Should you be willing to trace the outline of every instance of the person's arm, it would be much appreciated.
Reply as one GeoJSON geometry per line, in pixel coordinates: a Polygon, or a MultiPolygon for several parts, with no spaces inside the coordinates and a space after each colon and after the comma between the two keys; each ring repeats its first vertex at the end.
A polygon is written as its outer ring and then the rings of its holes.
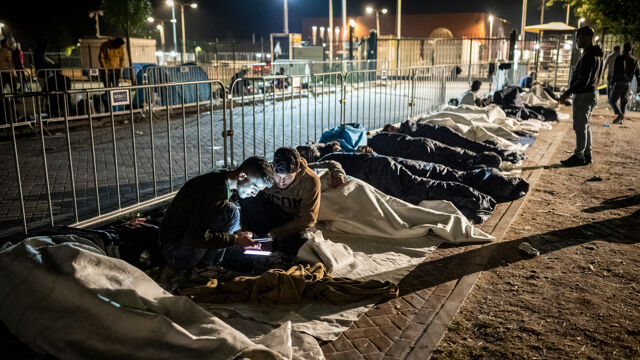
{"type": "Polygon", "coordinates": [[[316,175],[313,179],[312,187],[308,191],[309,195],[303,201],[299,209],[299,213],[294,216],[292,220],[282,225],[271,230],[270,233],[275,240],[284,239],[294,234],[301,232],[310,227],[314,226],[317,220],[320,204],[320,191],[321,187],[319,178],[316,175]]]}
{"type": "Polygon", "coordinates": [[[568,95],[574,94],[580,89],[584,88],[589,80],[590,76],[591,69],[595,66],[595,58],[592,56],[584,56],[579,63],[579,68],[576,74],[577,78],[576,81],[572,81],[571,86],[567,89],[563,95],[567,94],[568,95]]]}
{"type": "Polygon", "coordinates": [[[321,161],[308,164],[308,167],[314,170],[317,169],[328,169],[332,179],[332,187],[336,187],[341,185],[346,182],[346,174],[342,167],[340,163],[332,160],[328,160],[324,161],[321,161]]]}

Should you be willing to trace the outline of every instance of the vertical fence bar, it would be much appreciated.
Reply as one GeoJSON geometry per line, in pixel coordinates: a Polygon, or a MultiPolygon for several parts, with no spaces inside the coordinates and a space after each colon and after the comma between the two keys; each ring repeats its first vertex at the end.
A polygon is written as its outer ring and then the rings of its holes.
{"type": "MultiPolygon", "coordinates": [[[[199,83],[195,83],[196,97],[196,113],[197,135],[197,146],[198,168],[198,175],[202,174],[202,170],[201,139],[201,115],[200,106],[199,83]]],[[[212,83],[208,83],[211,90],[212,83]]]]}
{"type": "Polygon", "coordinates": [[[184,85],[183,83],[181,86],[181,107],[182,115],[183,135],[183,139],[184,173],[184,183],[188,182],[188,155],[187,148],[186,131],[187,133],[186,124],[185,98],[184,85]]]}
{"type": "Polygon", "coordinates": [[[156,162],[155,153],[154,135],[153,120],[153,115],[152,106],[153,106],[151,86],[147,88],[149,96],[149,117],[150,135],[151,157],[152,174],[152,178],[154,197],[158,196],[157,188],[156,173],[156,167],[155,160],[156,162]]]}
{"type": "MultiPolygon", "coordinates": [[[[133,106],[133,102],[131,101],[129,106],[130,110],[131,131],[132,139],[133,161],[134,175],[136,191],[136,200],[139,204],[140,200],[139,177],[137,163],[136,135],[134,121],[133,106]]],[[[133,99],[132,93],[130,88],[129,91],[129,99],[133,99]]]]}
{"type": "MultiPolygon", "coordinates": [[[[25,210],[24,197],[21,178],[20,166],[19,157],[16,138],[15,133],[15,120],[14,118],[16,113],[15,108],[15,98],[9,98],[8,102],[10,106],[4,107],[9,109],[13,108],[13,115],[11,118],[7,117],[11,123],[10,123],[12,139],[13,150],[16,170],[16,175],[19,193],[20,202],[22,218],[23,231],[26,236],[28,234],[27,219],[25,210]]],[[[6,105],[7,98],[1,99],[6,105]]]]}
{"type": "MultiPolygon", "coordinates": [[[[52,204],[50,183],[47,158],[45,141],[44,136],[44,129],[43,122],[41,116],[42,110],[41,106],[40,97],[35,97],[34,95],[34,99],[37,99],[38,107],[38,112],[37,117],[39,125],[40,133],[41,145],[43,160],[43,164],[45,177],[45,181],[47,192],[47,196],[48,206],[50,221],[50,225],[54,227],[54,220],[52,204]]],[[[95,169],[95,150],[94,152],[94,171],[95,169]]],[[[89,119],[89,123],[91,124],[91,119],[89,119]]],[[[95,171],[94,174],[95,177],[95,171]]]]}
{"type": "Polygon", "coordinates": [[[167,123],[168,150],[169,174],[170,192],[173,192],[173,175],[172,168],[173,170],[172,157],[172,151],[171,128],[170,120],[169,97],[169,86],[165,85],[164,87],[166,91],[166,99],[165,103],[167,123]]]}
{"type": "Polygon", "coordinates": [[[73,162],[71,145],[69,125],[67,101],[67,93],[63,94],[64,112],[65,132],[66,136],[68,156],[70,175],[71,177],[72,193],[74,208],[75,222],[78,222],[79,216],[78,211],[76,191],[75,181],[73,167],[73,162]]]}
{"type": "MultiPolygon", "coordinates": [[[[88,106],[87,102],[88,123],[89,127],[91,148],[94,180],[95,192],[97,208],[97,212],[98,216],[101,215],[101,211],[99,191],[99,183],[97,169],[97,165],[95,145],[95,140],[92,119],[93,121],[91,106],[88,106]]],[[[48,173],[44,173],[47,177],[47,184],[48,182],[48,173]]],[[[43,140],[43,149],[44,147],[44,138],[43,140]]],[[[88,98],[88,92],[86,92],[88,98]]]]}

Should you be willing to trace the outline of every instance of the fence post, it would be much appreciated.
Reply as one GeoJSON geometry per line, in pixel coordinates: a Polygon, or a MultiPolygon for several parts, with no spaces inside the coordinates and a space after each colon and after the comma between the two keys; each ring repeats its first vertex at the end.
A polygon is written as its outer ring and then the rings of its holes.
{"type": "Polygon", "coordinates": [[[345,77],[342,72],[341,74],[340,72],[341,87],[341,91],[340,110],[340,124],[344,126],[345,120],[346,97],[346,90],[345,77]]]}
{"type": "Polygon", "coordinates": [[[409,103],[410,110],[409,115],[410,118],[413,118],[414,114],[415,102],[416,79],[416,76],[418,68],[417,67],[411,69],[411,99],[409,103]]]}

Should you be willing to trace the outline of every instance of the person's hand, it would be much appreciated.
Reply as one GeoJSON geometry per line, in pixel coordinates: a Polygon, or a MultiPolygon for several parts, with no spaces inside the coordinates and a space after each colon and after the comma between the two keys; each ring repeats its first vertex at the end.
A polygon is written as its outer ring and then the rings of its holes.
{"type": "Polygon", "coordinates": [[[332,177],[332,179],[330,185],[333,188],[335,188],[340,186],[346,183],[346,178],[343,176],[339,176],[335,177],[332,177]]]}
{"type": "Polygon", "coordinates": [[[240,247],[245,248],[250,247],[259,249],[260,247],[260,243],[257,243],[253,240],[252,235],[254,235],[250,232],[246,232],[240,231],[242,232],[237,232],[235,235],[235,244],[240,247]]]}
{"type": "Polygon", "coordinates": [[[569,96],[567,93],[564,93],[560,96],[559,103],[562,104],[566,105],[566,102],[569,96]]]}

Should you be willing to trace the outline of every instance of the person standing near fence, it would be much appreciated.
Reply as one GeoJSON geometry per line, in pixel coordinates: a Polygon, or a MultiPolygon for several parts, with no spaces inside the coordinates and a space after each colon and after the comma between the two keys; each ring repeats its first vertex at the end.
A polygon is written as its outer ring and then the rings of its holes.
{"type": "Polygon", "coordinates": [[[611,98],[611,91],[613,87],[613,77],[614,63],[616,59],[620,54],[620,46],[616,45],[613,52],[611,53],[605,58],[604,63],[603,73],[606,72],[607,74],[606,81],[607,79],[607,93],[609,102],[611,98]]]}
{"type": "Polygon", "coordinates": [[[628,42],[623,45],[623,53],[616,58],[612,77],[613,87],[609,100],[614,112],[617,116],[613,122],[615,124],[622,124],[630,94],[631,83],[635,75],[635,77],[640,85],[640,71],[637,59],[630,55],[631,49],[631,44],[628,42]]]}
{"type": "Polygon", "coordinates": [[[576,44],[579,49],[584,49],[583,54],[577,63],[575,68],[572,74],[569,88],[561,95],[559,103],[565,104],[570,95],[574,95],[573,106],[573,126],[576,136],[576,148],[574,154],[567,159],[561,161],[562,165],[567,166],[581,166],[586,165],[592,162],[592,137],[589,122],[592,112],[597,103],[598,97],[598,83],[602,69],[603,59],[603,53],[600,47],[593,44],[594,30],[588,25],[577,30],[576,35],[576,44]]]}
{"type": "Polygon", "coordinates": [[[0,92],[4,92],[7,87],[11,93],[13,88],[12,81],[14,73],[14,69],[12,57],[12,53],[9,47],[8,37],[6,37],[0,41],[0,70],[1,74],[0,83],[0,92]]]}
{"type": "Polygon", "coordinates": [[[102,68],[101,73],[102,77],[102,81],[105,87],[117,87],[120,79],[125,62],[124,51],[124,40],[121,38],[117,38],[113,39],[110,39],[101,44],[99,52],[99,61],[102,68]]]}

